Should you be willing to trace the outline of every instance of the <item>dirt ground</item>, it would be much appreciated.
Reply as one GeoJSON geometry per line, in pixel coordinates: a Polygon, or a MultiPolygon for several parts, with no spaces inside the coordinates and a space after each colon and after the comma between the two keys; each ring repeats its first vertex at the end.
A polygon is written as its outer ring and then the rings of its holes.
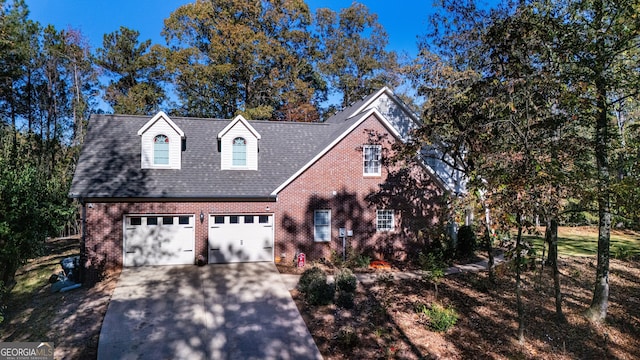
{"type": "Polygon", "coordinates": [[[91,288],[84,287],[64,293],[50,293],[49,275],[62,271],[60,262],[63,258],[79,254],[79,238],[66,238],[47,241],[48,255],[30,261],[17,272],[17,281],[36,281],[29,292],[13,292],[6,303],[5,320],[0,326],[0,341],[7,342],[27,341],[32,342],[46,341],[54,343],[54,358],[59,359],[95,359],[97,355],[97,348],[101,325],[110,299],[118,277],[117,273],[106,274],[104,279],[91,288]]]}
{"type": "MultiPolygon", "coordinates": [[[[440,284],[437,302],[455,308],[459,315],[458,323],[447,332],[439,333],[429,330],[425,316],[416,312],[416,307],[436,302],[433,284],[423,280],[398,280],[378,270],[379,281],[367,286],[359,284],[355,308],[347,310],[334,306],[308,306],[295,289],[292,294],[325,359],[614,359],[640,359],[640,262],[612,260],[610,281],[611,289],[607,324],[593,326],[582,315],[591,300],[596,260],[592,257],[560,258],[565,313],[569,324],[559,326],[553,321],[555,308],[550,272],[546,271],[540,276],[536,270],[525,273],[523,294],[526,318],[526,344],[520,345],[516,339],[517,322],[516,317],[513,274],[507,269],[500,272],[497,285],[489,284],[486,273],[448,275],[440,284]],[[351,331],[355,336],[345,337],[351,331]]],[[[49,254],[31,261],[18,272],[18,281],[35,281],[28,292],[13,293],[6,305],[6,319],[0,326],[0,341],[53,341],[55,346],[55,359],[92,359],[96,357],[99,332],[118,274],[109,274],[93,288],[82,288],[65,293],[51,293],[48,278],[52,273],[61,271],[60,259],[78,253],[78,239],[61,239],[48,243],[49,254]]],[[[279,266],[282,271],[290,270],[279,266]]]]}
{"type": "Polygon", "coordinates": [[[355,309],[347,310],[334,306],[309,306],[295,289],[292,294],[325,359],[640,359],[640,262],[612,260],[610,280],[611,290],[607,322],[603,325],[593,325],[582,315],[590,303],[595,270],[595,258],[591,257],[560,258],[561,280],[564,299],[563,310],[568,320],[568,324],[558,325],[555,321],[555,306],[551,271],[531,270],[524,274],[523,297],[526,321],[525,328],[526,341],[522,346],[517,340],[517,321],[514,276],[506,266],[501,269],[496,286],[490,283],[486,273],[466,273],[447,276],[440,284],[437,300],[433,283],[421,279],[389,281],[392,276],[384,275],[374,284],[366,287],[359,283],[355,309]],[[434,302],[453,307],[459,315],[457,325],[443,333],[429,331],[427,318],[415,309],[434,302]],[[354,329],[357,335],[354,340],[343,335],[354,329]]]}

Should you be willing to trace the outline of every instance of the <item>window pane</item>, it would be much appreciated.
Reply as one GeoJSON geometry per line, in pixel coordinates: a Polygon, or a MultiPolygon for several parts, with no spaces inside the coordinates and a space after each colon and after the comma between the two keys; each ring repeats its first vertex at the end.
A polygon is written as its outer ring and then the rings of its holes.
{"type": "Polygon", "coordinates": [[[320,242],[323,241],[330,241],[331,233],[331,227],[330,210],[314,210],[314,241],[320,242]]]}
{"type": "Polygon", "coordinates": [[[239,137],[233,140],[232,163],[233,166],[246,166],[246,142],[244,138],[239,137]]]}
{"type": "Polygon", "coordinates": [[[148,217],[147,220],[147,225],[157,225],[158,223],[158,218],[156,217],[148,217]]]}
{"type": "Polygon", "coordinates": [[[174,221],[173,217],[163,217],[163,222],[162,220],[163,225],[171,225],[175,222],[174,221]]]}
{"type": "Polygon", "coordinates": [[[217,224],[224,224],[225,221],[225,217],[223,216],[215,216],[214,219],[214,223],[217,224]]]}
{"type": "Polygon", "coordinates": [[[231,216],[229,218],[230,220],[230,224],[238,224],[239,222],[239,217],[237,216],[231,216]]]}
{"type": "Polygon", "coordinates": [[[394,210],[377,210],[376,225],[378,231],[388,231],[393,230],[394,226],[394,210]]]}
{"type": "Polygon", "coordinates": [[[142,222],[140,217],[133,217],[135,218],[130,218],[130,224],[133,225],[141,225],[142,222]]]}
{"type": "Polygon", "coordinates": [[[188,216],[180,216],[179,219],[179,224],[185,225],[190,223],[190,217],[188,216]]]}
{"type": "Polygon", "coordinates": [[[244,223],[248,224],[249,223],[254,223],[254,216],[244,216],[244,223]]]}
{"type": "Polygon", "coordinates": [[[154,138],[154,164],[163,165],[169,164],[169,138],[164,135],[159,135],[154,138]]]}
{"type": "Polygon", "coordinates": [[[318,225],[327,225],[329,222],[329,211],[325,210],[319,210],[315,212],[315,224],[318,225]]]}
{"type": "Polygon", "coordinates": [[[363,145],[363,174],[380,174],[380,163],[381,145],[363,145]]]}
{"type": "Polygon", "coordinates": [[[315,239],[317,241],[329,241],[330,239],[330,227],[328,226],[316,226],[316,230],[315,239]]]}
{"type": "Polygon", "coordinates": [[[265,215],[260,215],[259,218],[259,223],[262,224],[268,224],[269,222],[269,216],[265,215]]]}

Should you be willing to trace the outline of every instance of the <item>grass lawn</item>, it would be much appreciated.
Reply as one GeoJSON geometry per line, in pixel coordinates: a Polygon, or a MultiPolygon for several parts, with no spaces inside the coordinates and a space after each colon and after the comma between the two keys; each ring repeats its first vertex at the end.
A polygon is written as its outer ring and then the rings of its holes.
{"type": "MultiPolygon", "coordinates": [[[[591,256],[597,254],[597,245],[598,229],[595,227],[560,227],[558,230],[558,245],[559,255],[574,256],[591,256]]],[[[612,257],[619,258],[640,257],[640,233],[628,230],[612,230],[611,235],[611,244],[610,249],[612,257]]],[[[541,253],[544,240],[544,228],[542,228],[539,235],[527,235],[524,237],[534,242],[533,243],[538,253],[541,253]]]]}

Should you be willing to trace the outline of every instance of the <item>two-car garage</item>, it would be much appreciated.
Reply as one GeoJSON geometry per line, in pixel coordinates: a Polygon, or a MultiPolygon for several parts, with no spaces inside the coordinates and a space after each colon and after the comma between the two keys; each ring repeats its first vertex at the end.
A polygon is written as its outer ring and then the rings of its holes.
{"type": "MultiPolygon", "coordinates": [[[[123,262],[124,266],[161,265],[194,264],[196,253],[196,215],[156,215],[143,214],[124,216],[123,262]]],[[[273,214],[211,214],[209,218],[208,235],[207,243],[209,263],[257,262],[264,261],[273,261],[273,245],[274,241],[273,220],[273,214]]]]}

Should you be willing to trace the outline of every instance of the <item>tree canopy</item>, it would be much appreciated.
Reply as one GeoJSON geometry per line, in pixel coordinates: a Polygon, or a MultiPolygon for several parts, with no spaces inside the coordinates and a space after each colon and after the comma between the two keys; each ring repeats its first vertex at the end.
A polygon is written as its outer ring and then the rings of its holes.
{"type": "Polygon", "coordinates": [[[169,46],[167,50],[167,67],[173,78],[181,104],[177,112],[184,115],[229,118],[241,113],[251,119],[282,119],[295,114],[295,118],[310,121],[319,118],[314,103],[323,97],[324,82],[316,73],[311,60],[315,57],[316,47],[314,39],[306,29],[312,19],[307,5],[302,0],[237,1],[227,0],[199,1],[177,8],[165,22],[163,33],[169,46]]]}

